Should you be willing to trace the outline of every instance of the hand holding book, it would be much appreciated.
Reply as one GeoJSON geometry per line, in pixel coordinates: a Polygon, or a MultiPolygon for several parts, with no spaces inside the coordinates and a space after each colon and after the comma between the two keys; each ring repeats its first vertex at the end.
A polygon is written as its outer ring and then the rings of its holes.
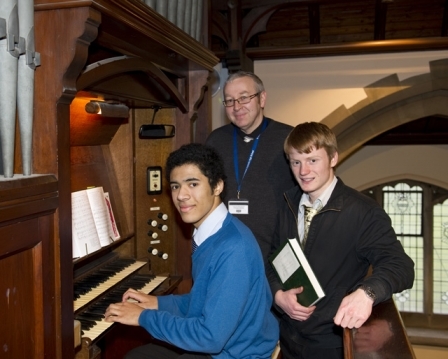
{"type": "Polygon", "coordinates": [[[297,301],[302,305],[308,307],[315,305],[325,294],[307,260],[296,238],[292,239],[288,239],[269,259],[269,260],[282,284],[285,291],[294,288],[303,287],[303,292],[297,295],[297,301]]]}

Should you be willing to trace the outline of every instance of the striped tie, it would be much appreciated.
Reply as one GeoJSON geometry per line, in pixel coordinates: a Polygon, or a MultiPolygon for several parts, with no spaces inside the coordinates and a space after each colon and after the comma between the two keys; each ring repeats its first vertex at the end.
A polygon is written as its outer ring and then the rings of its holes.
{"type": "Polygon", "coordinates": [[[319,212],[321,206],[318,207],[320,208],[315,209],[312,207],[304,206],[304,234],[302,242],[302,248],[304,248],[308,234],[309,228],[312,220],[315,214],[319,212]]]}
{"type": "Polygon", "coordinates": [[[192,239],[192,254],[195,252],[198,246],[195,241],[193,237],[192,239]]]}

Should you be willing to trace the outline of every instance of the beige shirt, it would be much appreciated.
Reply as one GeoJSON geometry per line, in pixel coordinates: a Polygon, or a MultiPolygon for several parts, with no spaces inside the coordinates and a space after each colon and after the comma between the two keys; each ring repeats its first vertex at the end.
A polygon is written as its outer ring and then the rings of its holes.
{"type": "Polygon", "coordinates": [[[337,181],[337,177],[335,176],[330,184],[313,204],[311,204],[308,193],[303,193],[301,199],[298,210],[298,231],[301,243],[302,243],[304,234],[304,206],[312,207],[316,209],[324,207],[327,203],[336,185],[337,181]]]}

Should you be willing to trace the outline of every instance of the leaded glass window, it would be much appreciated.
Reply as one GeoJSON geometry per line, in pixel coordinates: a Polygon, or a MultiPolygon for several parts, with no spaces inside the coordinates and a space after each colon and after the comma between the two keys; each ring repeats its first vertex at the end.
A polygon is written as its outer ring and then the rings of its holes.
{"type": "Polygon", "coordinates": [[[415,261],[415,280],[412,288],[393,295],[395,302],[405,319],[407,312],[411,315],[413,321],[417,320],[421,325],[431,327],[433,320],[439,318],[446,320],[443,316],[448,314],[448,190],[420,182],[403,180],[367,189],[364,193],[377,200],[384,208],[391,218],[392,225],[405,251],[415,261]]]}
{"type": "Polygon", "coordinates": [[[434,205],[433,224],[433,254],[434,258],[433,277],[434,284],[433,295],[433,312],[436,314],[448,314],[448,199],[442,203],[434,205]]]}

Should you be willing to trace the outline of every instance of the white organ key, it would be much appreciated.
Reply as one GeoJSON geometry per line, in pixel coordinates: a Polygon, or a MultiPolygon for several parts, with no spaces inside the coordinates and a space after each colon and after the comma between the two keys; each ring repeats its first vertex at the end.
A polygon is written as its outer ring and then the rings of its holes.
{"type": "MultiPolygon", "coordinates": [[[[140,291],[140,292],[148,294],[150,293],[159,285],[166,279],[169,277],[163,276],[157,276],[154,278],[142,288],[138,290],[140,291]]],[[[130,299],[127,300],[130,302],[135,302],[134,300],[130,299]]]]}
{"type": "Polygon", "coordinates": [[[82,337],[86,337],[91,339],[93,341],[105,331],[115,323],[113,322],[106,322],[104,319],[100,321],[96,321],[96,325],[91,328],[87,330],[83,330],[83,334],[82,337]]]}

